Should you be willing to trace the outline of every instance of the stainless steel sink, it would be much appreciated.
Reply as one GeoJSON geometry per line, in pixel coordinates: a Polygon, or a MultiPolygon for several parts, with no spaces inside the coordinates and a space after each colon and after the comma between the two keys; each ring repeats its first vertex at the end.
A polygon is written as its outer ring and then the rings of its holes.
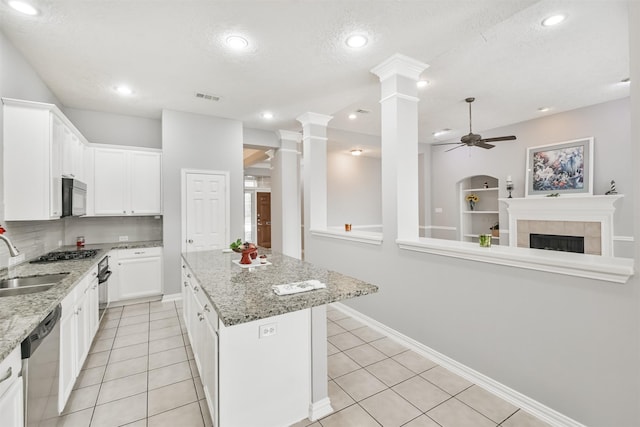
{"type": "Polygon", "coordinates": [[[66,277],[70,273],[55,273],[57,274],[52,274],[33,276],[9,278],[0,280],[0,297],[7,296],[11,296],[27,294],[45,291],[49,289],[66,277]]]}

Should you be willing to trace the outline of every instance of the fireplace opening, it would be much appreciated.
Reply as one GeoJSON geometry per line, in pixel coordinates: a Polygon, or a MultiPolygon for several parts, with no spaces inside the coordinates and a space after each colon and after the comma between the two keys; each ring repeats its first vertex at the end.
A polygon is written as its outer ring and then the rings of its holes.
{"type": "Polygon", "coordinates": [[[535,234],[530,234],[530,248],[579,253],[584,253],[584,237],[559,235],[535,234]]]}

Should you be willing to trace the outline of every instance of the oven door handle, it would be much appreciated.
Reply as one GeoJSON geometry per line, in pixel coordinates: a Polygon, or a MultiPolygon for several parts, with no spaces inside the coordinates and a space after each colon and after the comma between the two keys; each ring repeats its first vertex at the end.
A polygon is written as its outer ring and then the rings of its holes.
{"type": "Polygon", "coordinates": [[[103,284],[101,283],[107,282],[112,273],[112,271],[108,270],[99,276],[98,280],[98,284],[103,284]]]}

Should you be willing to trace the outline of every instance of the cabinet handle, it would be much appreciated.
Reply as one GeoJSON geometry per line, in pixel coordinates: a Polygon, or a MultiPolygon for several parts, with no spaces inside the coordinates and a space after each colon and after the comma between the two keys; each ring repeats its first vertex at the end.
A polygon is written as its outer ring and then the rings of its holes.
{"type": "Polygon", "coordinates": [[[78,309],[78,313],[82,311],[82,307],[79,307],[78,309]]]}
{"type": "Polygon", "coordinates": [[[186,269],[186,267],[183,263],[182,268],[185,269],[186,269]]]}
{"type": "Polygon", "coordinates": [[[210,310],[208,304],[205,304],[204,309],[204,311],[209,312],[210,312],[210,310]]]}
{"type": "Polygon", "coordinates": [[[10,366],[7,370],[6,374],[0,379],[0,383],[1,383],[8,379],[12,376],[12,367],[10,366]]]}
{"type": "Polygon", "coordinates": [[[139,255],[144,254],[146,253],[143,251],[139,251],[141,252],[134,252],[135,255],[139,255]]]}
{"type": "Polygon", "coordinates": [[[191,274],[189,273],[188,272],[186,276],[189,278],[191,278],[191,274]]]}
{"type": "Polygon", "coordinates": [[[193,287],[194,292],[198,292],[199,290],[198,286],[194,286],[194,289],[193,287]]]}
{"type": "Polygon", "coordinates": [[[189,285],[187,281],[184,282],[184,287],[188,287],[188,285],[189,285]]]}
{"type": "Polygon", "coordinates": [[[197,313],[197,314],[199,321],[205,320],[204,319],[204,318],[202,314],[201,313],[197,313]]]}
{"type": "Polygon", "coordinates": [[[127,213],[126,210],[123,210],[123,213],[126,214],[127,213]]]}

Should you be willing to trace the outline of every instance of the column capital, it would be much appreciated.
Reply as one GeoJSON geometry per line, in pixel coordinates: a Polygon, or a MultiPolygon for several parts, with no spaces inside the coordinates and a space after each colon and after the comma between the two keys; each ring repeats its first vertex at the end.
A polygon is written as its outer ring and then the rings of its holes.
{"type": "Polygon", "coordinates": [[[294,141],[299,144],[302,140],[302,136],[299,132],[284,130],[279,130],[278,129],[277,134],[280,140],[294,141]]]}
{"type": "Polygon", "coordinates": [[[323,126],[327,126],[329,121],[332,120],[333,116],[324,115],[318,113],[308,112],[300,115],[295,119],[298,121],[304,126],[311,124],[323,126]]]}
{"type": "Polygon", "coordinates": [[[370,70],[370,72],[378,76],[381,81],[385,80],[390,77],[397,75],[412,79],[417,81],[422,72],[429,67],[429,65],[404,55],[397,53],[370,70]]]}

